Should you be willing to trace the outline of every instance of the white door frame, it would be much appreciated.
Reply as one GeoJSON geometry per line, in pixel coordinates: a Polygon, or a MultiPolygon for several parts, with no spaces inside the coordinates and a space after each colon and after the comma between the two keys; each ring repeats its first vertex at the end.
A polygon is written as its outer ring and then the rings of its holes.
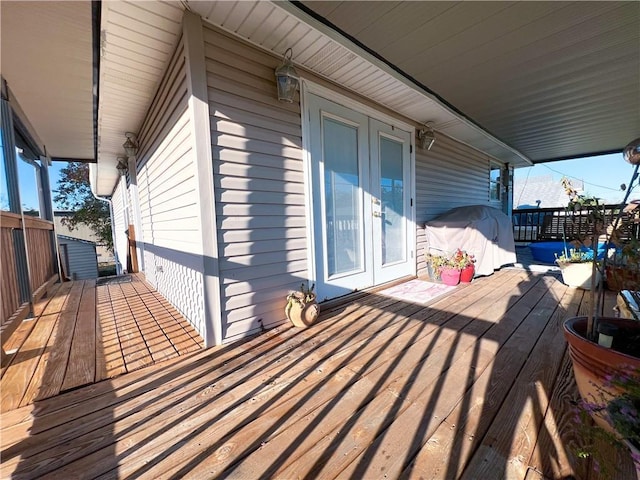
{"type": "Polygon", "coordinates": [[[415,197],[416,192],[415,181],[415,126],[381,112],[374,108],[307,79],[301,78],[301,107],[302,129],[303,165],[305,181],[305,203],[307,214],[306,224],[307,240],[308,280],[313,283],[318,275],[317,260],[315,253],[316,235],[320,233],[314,231],[313,174],[311,153],[310,102],[309,94],[316,95],[399,129],[406,131],[410,134],[410,183],[409,187],[411,200],[409,214],[407,220],[407,243],[410,248],[408,253],[413,261],[411,276],[417,273],[416,248],[415,197]]]}

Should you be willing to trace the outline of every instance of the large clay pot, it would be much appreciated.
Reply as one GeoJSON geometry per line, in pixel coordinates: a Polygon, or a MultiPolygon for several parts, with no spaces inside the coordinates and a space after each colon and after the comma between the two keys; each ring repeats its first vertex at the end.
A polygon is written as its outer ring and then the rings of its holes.
{"type": "Polygon", "coordinates": [[[474,276],[475,272],[475,267],[472,263],[461,270],[460,275],[460,282],[463,283],[470,283],[472,280],[474,276]]]}
{"type": "MultiPolygon", "coordinates": [[[[587,317],[571,317],[564,322],[564,335],[568,343],[574,374],[579,392],[583,400],[590,403],[601,403],[619,394],[613,387],[606,387],[606,377],[617,376],[630,369],[640,369],[640,359],[617,351],[611,348],[606,348],[596,343],[586,339],[587,317]]],[[[604,317],[599,321],[617,326],[621,335],[627,335],[631,332],[640,332],[640,322],[635,320],[618,318],[604,317]]],[[[608,422],[598,414],[594,414],[594,419],[598,425],[609,431],[613,431],[608,422]]],[[[615,348],[615,339],[613,347],[615,348]]]]}
{"type": "Polygon", "coordinates": [[[454,286],[458,285],[460,281],[460,270],[455,268],[442,268],[440,272],[441,280],[445,285],[454,286]]]}
{"type": "Polygon", "coordinates": [[[304,295],[300,292],[296,292],[293,294],[297,300],[289,300],[285,308],[285,313],[290,322],[297,327],[306,327],[312,325],[318,318],[320,310],[314,294],[312,300],[304,301],[304,295]]]}

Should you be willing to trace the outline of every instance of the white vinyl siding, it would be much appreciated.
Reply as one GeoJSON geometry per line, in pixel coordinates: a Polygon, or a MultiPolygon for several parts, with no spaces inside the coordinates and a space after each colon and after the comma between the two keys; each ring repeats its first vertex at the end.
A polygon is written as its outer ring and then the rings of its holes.
{"type": "Polygon", "coordinates": [[[301,124],[299,103],[288,104],[277,101],[274,70],[281,61],[205,25],[204,32],[207,75],[211,119],[214,180],[219,248],[222,304],[223,338],[227,342],[284,322],[285,297],[290,290],[297,289],[307,276],[305,193],[301,143],[301,124]]]}
{"type": "Polygon", "coordinates": [[[113,232],[114,242],[114,249],[116,258],[116,262],[120,267],[120,272],[127,269],[128,238],[126,233],[128,229],[127,216],[126,208],[127,208],[125,183],[121,176],[111,198],[113,207],[113,226],[115,231],[113,232]]]}
{"type": "Polygon", "coordinates": [[[188,93],[183,44],[180,42],[163,78],[141,129],[139,137],[140,149],[137,160],[139,201],[142,231],[140,236],[144,244],[144,272],[147,279],[173,305],[188,319],[200,334],[204,335],[203,268],[201,222],[199,215],[195,158],[188,106],[188,93]]]}
{"type": "Polygon", "coordinates": [[[443,135],[439,135],[431,151],[416,149],[416,217],[417,239],[417,264],[418,276],[427,272],[424,260],[425,234],[424,227],[426,222],[455,207],[471,205],[487,205],[500,208],[489,200],[489,157],[475,149],[459,143],[443,135]]]}

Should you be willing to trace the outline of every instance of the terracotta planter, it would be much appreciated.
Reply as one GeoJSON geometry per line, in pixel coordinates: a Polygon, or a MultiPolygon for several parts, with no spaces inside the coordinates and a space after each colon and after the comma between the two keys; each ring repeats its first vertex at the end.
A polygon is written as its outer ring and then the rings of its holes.
{"type": "Polygon", "coordinates": [[[470,283],[472,280],[474,276],[475,272],[475,265],[471,264],[462,269],[460,273],[460,282],[463,283],[470,283]]]}
{"type": "MultiPolygon", "coordinates": [[[[640,367],[640,359],[599,345],[586,339],[587,317],[571,317],[564,322],[564,334],[568,344],[575,378],[581,397],[589,403],[601,403],[603,393],[606,400],[615,396],[620,393],[610,387],[605,389],[605,376],[618,375],[630,368],[636,369],[640,367]]],[[[628,319],[605,317],[599,321],[617,326],[620,331],[619,335],[627,335],[631,332],[640,332],[640,322],[628,319]]],[[[593,414],[594,419],[597,424],[608,431],[613,431],[608,422],[599,414],[593,414]]]]}
{"type": "Polygon", "coordinates": [[[460,270],[453,268],[442,268],[440,272],[442,282],[446,285],[452,286],[456,286],[460,281],[460,270]]]}
{"type": "MultiPolygon", "coordinates": [[[[577,287],[586,290],[591,290],[591,279],[593,266],[591,262],[586,262],[584,263],[558,263],[562,273],[563,283],[572,287],[577,287]]],[[[597,270],[596,273],[596,286],[599,284],[601,276],[597,270]]]]}
{"type": "Polygon", "coordinates": [[[298,291],[293,294],[297,300],[292,300],[288,301],[285,310],[286,317],[295,327],[306,327],[312,325],[318,318],[320,310],[318,303],[317,305],[315,294],[311,301],[304,302],[304,295],[298,291]]]}
{"type": "Polygon", "coordinates": [[[618,266],[606,266],[606,284],[608,289],[613,291],[630,290],[637,290],[640,285],[640,271],[634,268],[618,266]]]}

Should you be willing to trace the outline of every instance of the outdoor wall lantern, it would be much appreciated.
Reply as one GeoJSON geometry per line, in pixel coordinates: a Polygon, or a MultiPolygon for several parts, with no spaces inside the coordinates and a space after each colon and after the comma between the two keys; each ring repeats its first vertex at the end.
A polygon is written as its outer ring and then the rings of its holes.
{"type": "Polygon", "coordinates": [[[123,157],[119,157],[118,156],[117,161],[118,162],[116,167],[120,175],[122,176],[126,175],[128,168],[127,163],[127,159],[123,157]]]}
{"type": "Polygon", "coordinates": [[[640,137],[631,142],[624,148],[623,153],[624,159],[631,164],[636,165],[640,164],[640,137]]]}
{"type": "Polygon", "coordinates": [[[125,135],[127,139],[123,146],[128,157],[132,157],[136,155],[138,151],[137,137],[135,133],[127,132],[125,135]]]}
{"type": "Polygon", "coordinates": [[[432,126],[432,122],[427,122],[425,125],[426,128],[421,129],[418,133],[418,139],[420,143],[420,147],[423,149],[430,150],[435,142],[435,133],[432,126]]]}
{"type": "Polygon", "coordinates": [[[299,76],[296,71],[291,62],[292,54],[292,49],[288,47],[283,56],[283,62],[275,71],[275,75],[277,80],[278,100],[285,102],[292,103],[299,84],[299,76]]]}

